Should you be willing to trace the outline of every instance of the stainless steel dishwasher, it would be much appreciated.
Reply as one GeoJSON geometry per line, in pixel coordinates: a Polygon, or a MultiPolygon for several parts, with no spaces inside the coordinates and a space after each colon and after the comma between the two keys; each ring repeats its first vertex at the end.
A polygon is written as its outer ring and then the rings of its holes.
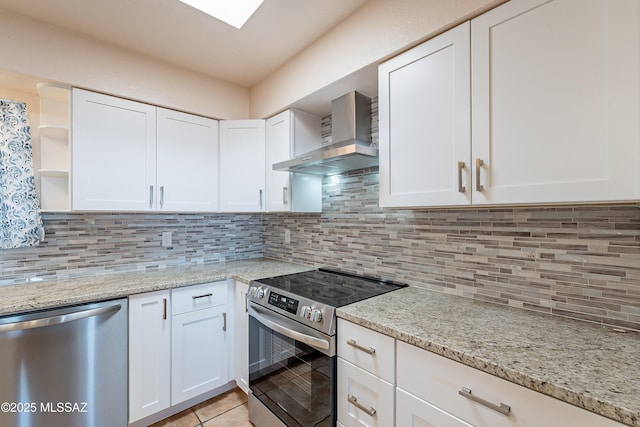
{"type": "Polygon", "coordinates": [[[126,298],[110,301],[0,317],[0,427],[122,427],[127,425],[127,329],[128,307],[126,298]]]}

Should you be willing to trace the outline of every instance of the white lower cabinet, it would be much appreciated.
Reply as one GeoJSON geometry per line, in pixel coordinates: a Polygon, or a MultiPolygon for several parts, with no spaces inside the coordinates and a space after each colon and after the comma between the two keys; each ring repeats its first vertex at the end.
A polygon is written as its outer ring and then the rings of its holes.
{"type": "Polygon", "coordinates": [[[226,333],[226,305],[179,315],[172,317],[172,405],[182,402],[225,384],[228,382],[226,333]]]}
{"type": "Polygon", "coordinates": [[[129,422],[133,422],[168,408],[171,404],[170,380],[171,362],[171,347],[170,290],[166,290],[129,296],[129,422]]]}
{"type": "Polygon", "coordinates": [[[338,362],[337,411],[338,425],[351,426],[393,426],[394,418],[395,346],[395,339],[341,319],[338,319],[338,362]]]}
{"type": "Polygon", "coordinates": [[[133,295],[129,299],[129,423],[133,423],[225,385],[229,382],[227,331],[227,280],[169,290],[133,295]]]}
{"type": "Polygon", "coordinates": [[[623,427],[620,423],[441,356],[344,320],[338,318],[338,368],[337,407],[338,427],[366,426],[427,427],[554,427],[577,426],[602,427],[623,427]]]}
{"type": "Polygon", "coordinates": [[[236,280],[234,288],[234,360],[234,374],[236,385],[247,393],[249,389],[248,374],[248,323],[247,300],[248,284],[236,280]]]}
{"type": "Polygon", "coordinates": [[[397,400],[398,426],[413,425],[443,426],[534,427],[541,426],[550,427],[573,426],[608,427],[621,427],[620,423],[518,385],[406,343],[397,341],[397,400]],[[497,409],[504,405],[508,406],[509,410],[505,415],[497,409]]]}

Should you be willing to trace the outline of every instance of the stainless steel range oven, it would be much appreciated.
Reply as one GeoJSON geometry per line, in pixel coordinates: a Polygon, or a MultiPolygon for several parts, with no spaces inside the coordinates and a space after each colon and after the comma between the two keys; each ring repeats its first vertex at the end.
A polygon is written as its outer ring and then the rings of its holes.
{"type": "Polygon", "coordinates": [[[334,426],[336,422],[336,354],[336,308],[348,304],[398,289],[406,285],[321,269],[254,281],[250,285],[248,297],[249,301],[249,419],[258,427],[285,426],[334,426]]]}

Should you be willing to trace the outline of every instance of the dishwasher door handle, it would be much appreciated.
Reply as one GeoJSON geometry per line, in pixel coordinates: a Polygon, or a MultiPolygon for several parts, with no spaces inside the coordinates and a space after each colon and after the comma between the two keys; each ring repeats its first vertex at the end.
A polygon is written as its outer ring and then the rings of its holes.
{"type": "Polygon", "coordinates": [[[109,306],[101,307],[92,309],[88,309],[75,312],[30,320],[11,323],[0,325],[0,333],[25,330],[61,324],[109,313],[115,313],[121,309],[121,304],[119,303],[109,306]]]}

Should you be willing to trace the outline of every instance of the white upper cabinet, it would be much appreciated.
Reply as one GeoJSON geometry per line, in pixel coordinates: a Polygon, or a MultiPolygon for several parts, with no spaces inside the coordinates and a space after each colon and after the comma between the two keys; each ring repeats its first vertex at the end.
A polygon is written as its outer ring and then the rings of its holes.
{"type": "Polygon", "coordinates": [[[78,89],[73,89],[72,156],[72,178],[73,210],[99,210],[150,211],[155,210],[156,154],[156,110],[154,106],[78,89]]]}
{"type": "Polygon", "coordinates": [[[519,0],[509,2],[472,21],[473,169],[480,160],[479,183],[474,179],[473,204],[515,203],[548,203],[628,200],[640,198],[640,63],[640,3],[636,0],[519,0]]]}
{"type": "Polygon", "coordinates": [[[219,134],[220,142],[220,209],[224,212],[260,212],[265,210],[265,120],[225,120],[220,122],[220,130],[219,134]]]}
{"type": "Polygon", "coordinates": [[[158,108],[157,113],[157,161],[158,209],[170,211],[218,211],[218,124],[216,120],[166,109],[158,108]]]}
{"type": "Polygon", "coordinates": [[[381,65],[379,69],[380,151],[380,205],[384,207],[484,205],[502,204],[511,205],[629,201],[640,199],[640,5],[637,0],[512,0],[472,20],[469,45],[468,24],[461,25],[416,47],[381,65]]]}
{"type": "Polygon", "coordinates": [[[218,124],[216,120],[205,118],[106,95],[73,89],[73,210],[210,212],[218,210],[217,158],[218,154],[218,124]]]}
{"type": "Polygon", "coordinates": [[[316,149],[321,148],[321,118],[298,110],[287,110],[266,120],[266,178],[267,182],[266,197],[266,205],[267,211],[318,212],[322,211],[322,176],[317,176],[272,170],[272,164],[287,160],[316,149]]]}
{"type": "Polygon", "coordinates": [[[433,39],[382,64],[379,69],[380,203],[381,207],[398,206],[421,206],[462,205],[471,203],[470,168],[470,85],[469,26],[467,22],[433,39]]]}

